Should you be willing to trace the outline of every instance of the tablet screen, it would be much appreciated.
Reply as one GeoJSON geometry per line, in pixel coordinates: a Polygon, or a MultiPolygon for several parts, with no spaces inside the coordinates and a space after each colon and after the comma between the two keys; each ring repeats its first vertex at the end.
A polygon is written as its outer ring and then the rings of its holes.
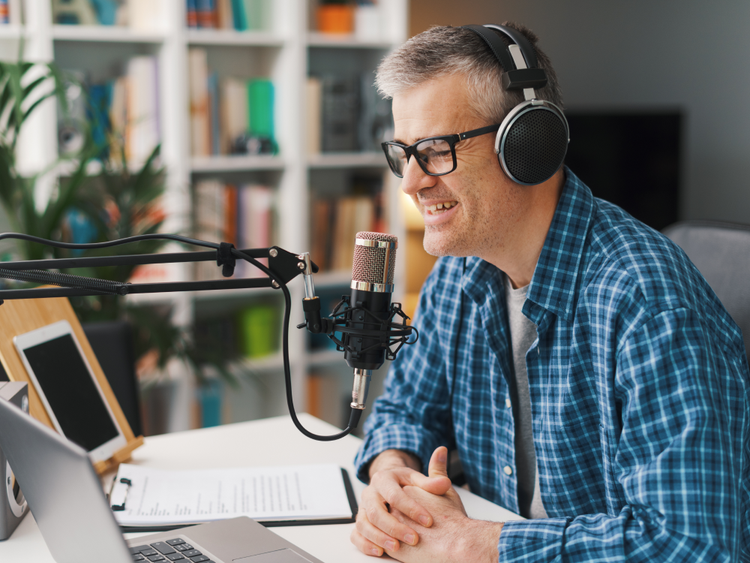
{"type": "Polygon", "coordinates": [[[24,353],[49,404],[65,436],[72,441],[90,452],[101,445],[118,436],[118,432],[71,334],[64,335],[24,349],[24,353]]]}

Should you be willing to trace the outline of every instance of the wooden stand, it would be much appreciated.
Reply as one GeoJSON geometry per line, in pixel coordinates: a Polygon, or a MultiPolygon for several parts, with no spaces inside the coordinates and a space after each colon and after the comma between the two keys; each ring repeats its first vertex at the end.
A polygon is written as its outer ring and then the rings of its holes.
{"type": "Polygon", "coordinates": [[[11,381],[23,381],[28,383],[29,404],[31,416],[53,428],[53,424],[30,379],[20,357],[13,344],[13,337],[62,320],[68,320],[75,334],[121,430],[126,439],[126,445],[115,453],[110,459],[94,463],[95,470],[101,475],[130,458],[132,451],[143,444],[143,436],[135,436],[87,339],[79,321],[67,298],[41,298],[36,299],[6,300],[0,307],[0,361],[11,381]]]}

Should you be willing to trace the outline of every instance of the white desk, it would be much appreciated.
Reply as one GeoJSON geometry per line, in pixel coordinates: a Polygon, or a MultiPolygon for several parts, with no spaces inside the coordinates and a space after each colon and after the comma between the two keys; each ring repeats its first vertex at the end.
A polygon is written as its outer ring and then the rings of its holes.
{"type": "MultiPolygon", "coordinates": [[[[318,442],[302,436],[288,416],[268,419],[146,438],[144,446],[134,451],[132,463],[158,468],[173,469],[290,465],[301,463],[337,463],[348,470],[358,497],[365,486],[356,479],[352,462],[360,443],[356,437],[348,437],[332,442],[318,442]]],[[[313,525],[270,528],[275,532],[327,563],[372,563],[379,560],[361,554],[348,540],[354,524],[339,525],[313,525]]],[[[28,514],[8,540],[0,543],[0,562],[39,563],[54,563],[32,516],[28,514]]],[[[458,489],[469,515],[479,519],[499,521],[518,519],[516,515],[465,490],[458,489]]],[[[334,434],[338,429],[304,413],[300,418],[305,427],[318,434],[334,434]]],[[[132,538],[138,534],[127,534],[132,538]]]]}

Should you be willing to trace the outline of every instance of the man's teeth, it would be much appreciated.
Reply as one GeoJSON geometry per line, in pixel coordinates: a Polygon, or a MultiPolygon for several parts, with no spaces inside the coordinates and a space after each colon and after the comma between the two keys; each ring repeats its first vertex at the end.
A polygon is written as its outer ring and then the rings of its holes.
{"type": "Polygon", "coordinates": [[[429,206],[425,206],[427,210],[432,213],[443,212],[449,209],[458,203],[454,201],[449,201],[445,202],[438,203],[434,205],[429,206]]]}

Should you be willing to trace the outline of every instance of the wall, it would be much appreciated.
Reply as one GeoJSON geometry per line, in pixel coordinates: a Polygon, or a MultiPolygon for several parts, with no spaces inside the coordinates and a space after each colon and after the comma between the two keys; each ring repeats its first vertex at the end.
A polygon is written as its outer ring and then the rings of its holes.
{"type": "Polygon", "coordinates": [[[551,58],[560,79],[568,109],[680,107],[687,116],[680,217],[725,220],[750,223],[750,74],[746,57],[750,54],[750,2],[743,0],[724,0],[709,3],[702,0],[603,2],[599,0],[464,0],[410,0],[410,36],[434,25],[461,25],[471,23],[501,23],[509,19],[525,24],[540,36],[540,45],[551,58]]]}

